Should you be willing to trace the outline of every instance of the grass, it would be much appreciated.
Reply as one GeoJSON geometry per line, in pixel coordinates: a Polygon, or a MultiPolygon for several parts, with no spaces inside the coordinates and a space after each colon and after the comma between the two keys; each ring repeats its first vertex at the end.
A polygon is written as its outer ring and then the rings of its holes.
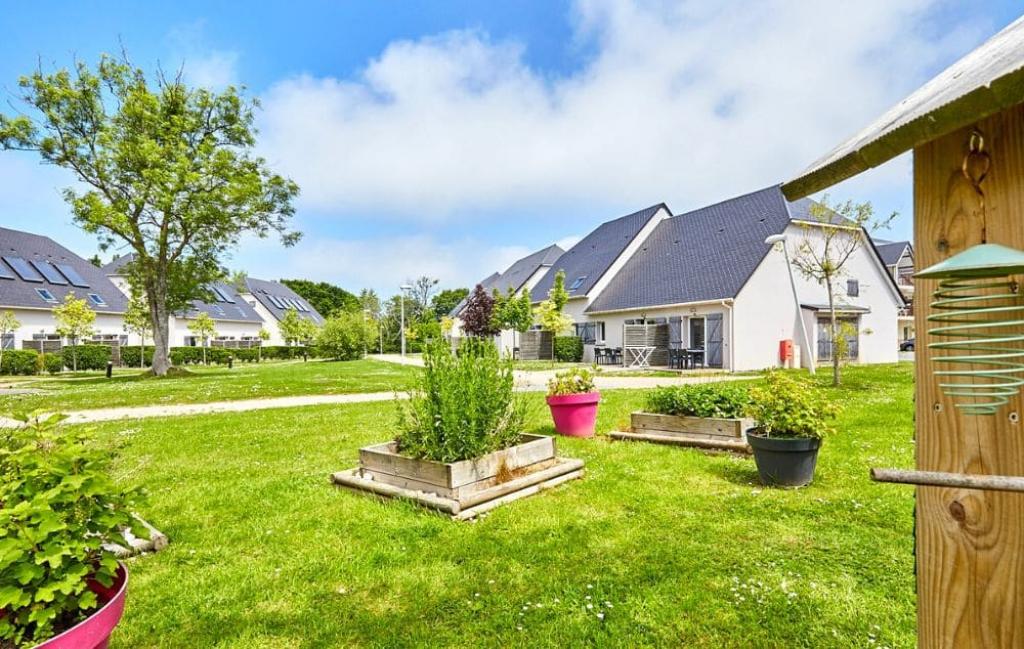
{"type": "Polygon", "coordinates": [[[581,363],[552,361],[548,360],[516,360],[514,363],[514,369],[522,371],[545,371],[560,370],[578,367],[591,367],[591,364],[581,363]]]}
{"type": "Polygon", "coordinates": [[[11,383],[12,387],[40,390],[40,394],[0,395],[0,413],[16,409],[52,408],[59,407],[67,411],[93,408],[190,403],[315,394],[336,394],[383,391],[407,387],[418,370],[411,367],[367,359],[358,361],[338,362],[324,361],[236,364],[232,370],[222,366],[189,366],[190,375],[161,379],[154,378],[137,370],[121,370],[109,380],[101,373],[80,373],[67,377],[45,377],[11,383]]]}
{"type": "MultiPolygon", "coordinates": [[[[393,405],[386,402],[103,424],[101,434],[118,445],[120,479],[146,485],[152,493],[145,515],[173,539],[169,549],[131,562],[132,581],[126,618],[114,635],[113,647],[476,647],[480,646],[909,647],[916,641],[912,545],[913,489],[869,482],[869,466],[912,466],[912,365],[849,368],[840,397],[846,405],[835,436],[824,442],[815,483],[797,491],[759,487],[751,460],[641,443],[558,439],[561,454],[587,460],[586,478],[501,508],[476,523],[457,523],[402,502],[382,501],[330,487],[328,473],[355,465],[359,446],[389,438],[393,405]]],[[[642,391],[608,391],[601,407],[599,429],[606,432],[625,424],[644,396],[642,391]]],[[[531,432],[553,432],[540,394],[532,394],[531,432]]]]}

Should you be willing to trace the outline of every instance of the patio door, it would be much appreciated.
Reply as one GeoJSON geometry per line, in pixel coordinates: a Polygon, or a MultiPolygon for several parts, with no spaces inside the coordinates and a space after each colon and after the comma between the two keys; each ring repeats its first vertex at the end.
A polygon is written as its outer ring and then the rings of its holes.
{"type": "Polygon", "coordinates": [[[689,317],[689,338],[688,347],[691,349],[705,349],[705,319],[702,317],[689,317]]]}
{"type": "Polygon", "coordinates": [[[706,315],[706,362],[708,367],[722,368],[723,328],[723,315],[720,313],[706,315]]]}

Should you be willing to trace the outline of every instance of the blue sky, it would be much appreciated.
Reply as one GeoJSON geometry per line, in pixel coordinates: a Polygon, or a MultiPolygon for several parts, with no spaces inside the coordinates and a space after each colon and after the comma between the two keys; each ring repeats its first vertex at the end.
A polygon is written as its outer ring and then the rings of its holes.
{"type": "MultiPolygon", "coordinates": [[[[37,66],[67,66],[76,58],[89,61],[122,45],[142,67],[183,68],[190,81],[216,87],[241,83],[262,100],[260,151],[277,168],[302,186],[296,224],[306,235],[299,247],[285,251],[272,241],[247,241],[228,264],[261,277],[306,277],[331,281],[354,291],[368,285],[387,295],[406,277],[431,274],[448,286],[469,284],[528,252],[556,241],[567,244],[605,220],[666,200],[676,214],[785,180],[1012,20],[1019,9],[1010,1],[963,3],[911,0],[844,2],[765,1],[749,3],[583,0],[572,2],[248,2],[243,11],[228,3],[3,3],[0,48],[0,92],[13,93],[18,77],[37,66]]],[[[58,192],[71,178],[24,154],[0,153],[0,224],[51,235],[84,255],[96,251],[93,239],[74,228],[58,192]]],[[[871,200],[879,212],[901,212],[888,239],[911,236],[910,165],[907,156],[830,190],[835,199],[871,200]]]]}

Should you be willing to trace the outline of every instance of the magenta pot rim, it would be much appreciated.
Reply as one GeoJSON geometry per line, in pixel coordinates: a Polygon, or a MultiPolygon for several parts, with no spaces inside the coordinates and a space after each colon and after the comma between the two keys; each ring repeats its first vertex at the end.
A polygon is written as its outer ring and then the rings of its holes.
{"type": "Polygon", "coordinates": [[[594,392],[563,395],[554,395],[545,397],[549,405],[569,405],[598,403],[600,399],[600,392],[594,390],[594,392]]]}
{"type": "MultiPolygon", "coordinates": [[[[33,649],[45,649],[49,646],[56,645],[58,641],[66,640],[80,630],[81,627],[88,624],[101,615],[108,609],[122,604],[125,598],[129,580],[129,573],[124,563],[118,561],[119,571],[123,577],[121,585],[118,589],[103,606],[93,612],[83,620],[56,636],[46,639],[41,643],[34,646],[33,649]]],[[[111,628],[111,632],[120,620],[120,615],[116,623],[111,628]]]]}

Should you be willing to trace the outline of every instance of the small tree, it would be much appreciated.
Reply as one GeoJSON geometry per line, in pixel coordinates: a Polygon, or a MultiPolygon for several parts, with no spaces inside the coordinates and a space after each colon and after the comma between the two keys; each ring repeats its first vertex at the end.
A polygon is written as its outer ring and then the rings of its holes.
{"type": "Polygon", "coordinates": [[[896,216],[895,212],[883,220],[876,219],[872,205],[868,202],[858,204],[851,201],[831,206],[826,195],[820,202],[812,203],[809,213],[809,220],[801,225],[805,235],[797,248],[792,263],[804,277],[825,286],[827,291],[830,320],[830,331],[832,347],[833,385],[838,386],[841,382],[841,363],[840,350],[837,346],[845,343],[839,324],[837,313],[841,300],[835,285],[846,273],[846,264],[864,244],[870,233],[887,227],[896,216]]]}
{"type": "Polygon", "coordinates": [[[199,312],[197,316],[191,320],[188,326],[189,331],[202,341],[202,356],[204,365],[207,364],[207,357],[206,350],[210,339],[217,335],[215,321],[205,312],[199,312]]]}
{"type": "Polygon", "coordinates": [[[288,308],[278,324],[281,335],[287,345],[291,346],[304,339],[304,333],[306,333],[304,326],[305,319],[301,317],[295,308],[288,308]]]}
{"type": "Polygon", "coordinates": [[[482,285],[478,284],[469,298],[466,305],[461,314],[461,318],[463,322],[463,329],[470,337],[485,337],[492,336],[498,333],[493,322],[494,298],[484,289],[482,285]]]}
{"type": "Polygon", "coordinates": [[[271,338],[271,334],[266,328],[262,327],[261,328],[258,333],[258,336],[260,340],[260,344],[257,348],[258,358],[258,362],[261,362],[262,358],[262,348],[263,344],[271,338]]]}
{"type": "Polygon", "coordinates": [[[0,368],[3,367],[2,362],[4,350],[4,343],[8,335],[12,334],[21,327],[21,324],[12,311],[4,311],[0,313],[0,368]]]}
{"type": "MultiPolygon", "coordinates": [[[[317,339],[321,328],[316,323],[309,319],[304,318],[300,318],[300,322],[298,328],[299,341],[301,341],[304,345],[308,345],[317,339]]],[[[356,315],[363,317],[361,313],[356,315]]]]}
{"type": "Polygon", "coordinates": [[[374,337],[374,327],[372,322],[366,320],[361,313],[341,312],[327,319],[319,330],[316,340],[318,347],[323,355],[334,360],[354,360],[360,358],[374,337]]]}
{"type": "Polygon", "coordinates": [[[148,305],[143,294],[138,291],[133,291],[128,303],[124,316],[124,328],[126,332],[138,334],[140,338],[140,368],[144,368],[145,364],[144,353],[145,342],[147,335],[151,330],[152,322],[148,305]]]}
{"type": "Polygon", "coordinates": [[[414,281],[410,282],[413,287],[410,292],[410,296],[413,303],[413,313],[414,319],[419,319],[430,307],[432,297],[436,291],[439,283],[438,279],[425,276],[421,276],[414,281]]]}
{"type": "Polygon", "coordinates": [[[85,299],[76,299],[73,291],[66,295],[63,303],[52,310],[57,324],[56,330],[59,335],[70,340],[72,347],[73,370],[77,372],[77,348],[79,340],[93,333],[96,314],[88,305],[85,299]]]}
{"type": "Polygon", "coordinates": [[[562,312],[570,297],[565,287],[565,273],[562,269],[556,273],[552,287],[549,291],[547,299],[539,304],[537,310],[537,318],[542,328],[556,336],[570,329],[574,321],[572,317],[562,312]]]}

